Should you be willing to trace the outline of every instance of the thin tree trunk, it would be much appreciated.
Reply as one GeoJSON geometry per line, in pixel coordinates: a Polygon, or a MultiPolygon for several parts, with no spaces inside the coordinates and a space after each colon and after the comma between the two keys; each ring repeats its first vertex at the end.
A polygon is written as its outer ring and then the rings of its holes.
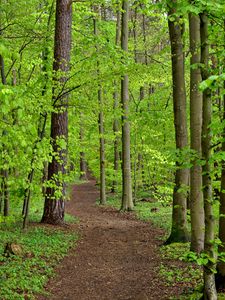
{"type": "MultiPolygon", "coordinates": [[[[8,182],[9,172],[8,168],[5,168],[1,170],[2,180],[2,191],[1,195],[3,198],[3,203],[4,205],[3,210],[3,214],[4,216],[8,216],[9,214],[9,193],[8,182]]],[[[0,62],[1,78],[2,84],[5,85],[8,83],[6,81],[4,60],[1,54],[0,57],[0,62]]],[[[3,145],[3,152],[6,152],[7,154],[7,150],[5,145],[3,145]]],[[[7,131],[5,129],[3,132],[3,136],[6,135],[7,135],[7,131]]],[[[2,117],[5,119],[5,116],[2,117]]],[[[7,162],[6,163],[7,165],[7,162]]]]}
{"type": "MultiPolygon", "coordinates": [[[[100,166],[100,204],[103,205],[106,203],[106,184],[105,163],[105,149],[104,128],[104,117],[103,108],[104,104],[103,102],[102,87],[100,83],[98,83],[98,93],[99,113],[98,119],[99,131],[99,152],[100,160],[99,158],[100,166]]],[[[94,35],[98,35],[96,18],[94,18],[94,35]]],[[[99,80],[100,71],[99,68],[99,62],[97,59],[97,76],[99,80]]],[[[98,51],[98,47],[96,45],[96,51],[98,51]]]]}
{"type": "Polygon", "coordinates": [[[143,36],[144,52],[144,57],[143,62],[147,67],[148,63],[148,58],[147,47],[146,40],[147,42],[146,33],[146,19],[144,14],[142,14],[142,28],[143,36]]]}
{"type": "Polygon", "coordinates": [[[80,153],[80,180],[87,180],[87,168],[85,158],[85,154],[82,150],[80,153]]]}
{"type": "Polygon", "coordinates": [[[191,250],[199,253],[203,250],[204,246],[204,210],[202,190],[202,169],[198,161],[201,157],[201,139],[202,117],[202,94],[199,90],[199,84],[201,81],[201,71],[199,66],[201,61],[200,54],[200,22],[199,17],[191,13],[189,15],[190,38],[191,60],[190,83],[190,127],[191,145],[191,149],[193,152],[192,165],[190,173],[190,188],[191,222],[191,250]]]}
{"type": "Polygon", "coordinates": [[[70,58],[71,40],[72,10],[72,0],[57,0],[56,5],[55,41],[54,50],[54,58],[53,69],[55,73],[59,70],[60,78],[57,77],[57,73],[54,79],[55,87],[53,90],[53,101],[54,111],[51,115],[51,137],[53,150],[54,154],[48,168],[48,183],[50,183],[46,190],[45,202],[42,223],[59,224],[64,222],[65,202],[65,196],[66,184],[63,177],[66,173],[67,155],[67,147],[61,149],[57,142],[60,139],[64,140],[67,145],[68,133],[68,114],[67,110],[68,102],[68,94],[63,94],[63,96],[57,96],[57,87],[64,86],[67,80],[66,74],[69,69],[70,58]]]}
{"type": "MultiPolygon", "coordinates": [[[[188,144],[187,126],[186,105],[185,71],[184,64],[185,57],[184,56],[183,41],[183,37],[182,37],[184,29],[180,22],[180,18],[176,17],[174,21],[170,21],[170,15],[174,14],[175,11],[172,7],[169,12],[169,21],[168,21],[171,45],[172,70],[173,86],[173,98],[174,120],[176,147],[177,151],[182,151],[188,144]]],[[[184,168],[180,162],[176,161],[175,184],[173,194],[172,226],[171,233],[166,243],[179,242],[187,242],[189,239],[187,228],[187,211],[186,207],[187,201],[187,194],[186,190],[188,183],[188,170],[184,168]]]]}
{"type": "MultiPolygon", "coordinates": [[[[220,200],[219,221],[219,238],[221,242],[221,244],[219,247],[219,253],[225,252],[225,200],[225,160],[222,161],[221,170],[221,181],[220,196],[220,200]]],[[[225,262],[221,261],[220,260],[217,264],[216,285],[217,289],[224,289],[225,287],[225,262]]],[[[225,153],[225,125],[223,128],[222,141],[223,139],[222,146],[222,152],[225,153]]],[[[225,122],[225,95],[223,95],[223,120],[221,121],[225,122]]],[[[224,22],[224,42],[225,40],[225,20],[224,22]]],[[[224,58],[223,66],[225,70],[225,60],[224,58]]],[[[224,83],[224,90],[225,88],[225,81],[224,83]]]]}
{"type": "MultiPolygon", "coordinates": [[[[133,201],[134,205],[136,205],[137,193],[138,189],[137,182],[138,173],[138,169],[140,166],[139,162],[138,164],[138,160],[139,154],[137,148],[138,141],[137,140],[137,128],[135,128],[134,137],[134,145],[133,143],[134,150],[133,161],[134,159],[133,170],[133,201]]],[[[134,20],[131,15],[133,29],[133,33],[134,53],[134,60],[136,64],[138,63],[138,59],[137,42],[137,9],[138,7],[136,3],[133,4],[135,4],[134,13],[134,20]]],[[[139,111],[138,107],[141,100],[142,92],[141,94],[142,88],[141,86],[140,91],[140,95],[139,102],[136,106],[135,112],[137,117],[139,111]]]]}
{"type": "MultiPolygon", "coordinates": [[[[35,171],[35,167],[33,165],[36,159],[35,151],[36,153],[38,143],[43,139],[45,131],[47,119],[47,112],[44,116],[44,120],[42,125],[42,129],[40,129],[41,124],[39,124],[38,133],[38,138],[35,143],[33,149],[31,164],[31,170],[28,175],[28,179],[27,180],[28,186],[25,191],[24,195],[23,212],[22,211],[23,219],[23,228],[24,230],[27,226],[29,210],[31,193],[31,185],[33,181],[35,171]]],[[[41,116],[39,120],[41,123],[41,116]]]]}
{"type": "MultiPolygon", "coordinates": [[[[23,230],[27,227],[29,211],[30,202],[31,194],[31,185],[33,181],[35,173],[35,168],[33,165],[36,159],[36,150],[39,142],[40,143],[43,139],[45,134],[47,119],[48,116],[46,111],[45,113],[40,113],[37,134],[38,136],[34,144],[31,163],[31,169],[28,175],[28,176],[27,180],[28,186],[25,191],[24,196],[23,208],[22,212],[23,218],[23,230]]],[[[42,90],[42,94],[43,98],[46,93],[47,85],[49,79],[46,70],[47,72],[47,65],[49,57],[49,51],[46,47],[42,53],[42,57],[43,65],[42,70],[44,74],[45,82],[44,80],[44,85],[42,90]]],[[[45,188],[43,184],[47,179],[45,175],[46,171],[46,166],[47,162],[46,162],[43,169],[43,176],[41,181],[42,187],[42,195],[45,196],[46,189],[45,188]]],[[[54,7],[54,3],[52,3],[49,13],[48,22],[47,21],[47,26],[48,32],[50,28],[50,24],[53,13],[54,7]]]]}
{"type": "MultiPolygon", "coordinates": [[[[121,93],[122,115],[122,174],[123,184],[122,201],[121,210],[132,210],[133,208],[132,190],[131,173],[130,149],[130,124],[128,119],[129,115],[129,84],[128,75],[124,75],[121,81],[121,93]]],[[[123,52],[128,52],[128,29],[129,7],[129,0],[123,0],[122,5],[122,17],[121,40],[121,48],[125,51],[123,52]]]]}
{"type": "MultiPolygon", "coordinates": [[[[119,134],[119,121],[117,117],[115,116],[113,124],[114,140],[114,179],[112,183],[112,185],[111,192],[115,192],[117,190],[118,180],[117,180],[120,163],[119,165],[120,158],[119,153],[119,139],[120,141],[119,134]]],[[[117,14],[116,33],[116,46],[119,46],[120,42],[121,21],[121,14],[118,8],[117,14]]],[[[119,95],[117,90],[116,89],[113,96],[114,100],[114,111],[116,111],[118,109],[119,105],[119,95]]],[[[115,89],[117,86],[117,82],[115,79],[114,83],[115,89]]]]}
{"type": "MultiPolygon", "coordinates": [[[[211,151],[211,135],[210,128],[212,111],[211,106],[212,101],[211,98],[211,89],[206,89],[203,93],[203,113],[202,136],[202,158],[204,159],[205,163],[202,170],[203,188],[204,208],[205,216],[205,229],[204,250],[207,255],[211,258],[205,266],[204,264],[204,300],[217,300],[217,293],[215,283],[215,277],[214,273],[216,268],[214,263],[215,257],[215,253],[214,246],[213,242],[215,237],[214,234],[214,226],[215,228],[212,203],[212,188],[211,169],[210,165],[211,151]]],[[[208,33],[208,18],[206,13],[200,14],[201,27],[201,52],[202,74],[202,79],[206,80],[210,75],[208,71],[209,67],[209,56],[208,33]]]]}
{"type": "Polygon", "coordinates": [[[106,184],[105,165],[105,148],[104,129],[104,121],[103,106],[103,102],[102,89],[100,88],[98,92],[98,99],[100,107],[99,118],[98,123],[99,121],[99,133],[100,139],[99,137],[100,147],[100,204],[104,205],[106,202],[106,184]]]}
{"type": "MultiPolygon", "coordinates": [[[[80,180],[87,180],[87,166],[85,158],[85,153],[82,149],[82,151],[80,151],[80,180]]],[[[80,130],[79,135],[81,148],[82,147],[83,147],[84,134],[83,121],[82,123],[83,115],[84,114],[80,113],[80,130]]]]}
{"type": "MultiPolygon", "coordinates": [[[[113,193],[117,191],[118,181],[118,173],[120,166],[119,144],[120,144],[119,129],[119,121],[116,116],[113,123],[114,141],[114,178],[112,184],[111,192],[113,193]]],[[[117,110],[119,106],[119,95],[117,91],[115,91],[114,94],[114,110],[117,110]]]]}

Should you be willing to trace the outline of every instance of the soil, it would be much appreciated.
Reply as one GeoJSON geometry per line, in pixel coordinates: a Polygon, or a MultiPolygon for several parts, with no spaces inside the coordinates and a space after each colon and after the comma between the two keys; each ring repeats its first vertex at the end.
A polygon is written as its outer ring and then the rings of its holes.
{"type": "Polygon", "coordinates": [[[75,248],[71,250],[56,269],[56,276],[49,281],[46,287],[46,291],[50,293],[50,297],[44,296],[38,297],[38,300],[50,299],[51,300],[129,300],[168,299],[172,296],[178,300],[183,287],[166,286],[166,285],[159,273],[161,261],[159,253],[159,248],[161,243],[160,238],[163,234],[163,231],[154,227],[150,224],[136,219],[134,214],[130,213],[122,213],[112,208],[106,207],[106,208],[96,205],[96,199],[100,196],[95,184],[95,180],[79,185],[73,187],[73,196],[67,207],[67,212],[78,217],[81,221],[72,229],[79,232],[81,237],[75,248]]]}

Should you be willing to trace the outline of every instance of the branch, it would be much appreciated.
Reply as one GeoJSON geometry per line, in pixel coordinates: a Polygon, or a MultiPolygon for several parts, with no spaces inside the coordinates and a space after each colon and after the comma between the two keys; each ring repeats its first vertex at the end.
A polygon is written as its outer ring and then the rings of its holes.
{"type": "MultiPolygon", "coordinates": [[[[31,40],[26,43],[24,41],[24,43],[21,47],[19,51],[19,54],[21,54],[21,53],[33,40],[34,39],[31,40]]],[[[15,64],[17,60],[16,58],[15,58],[12,63],[6,75],[6,79],[7,78],[15,64]]]]}
{"type": "Polygon", "coordinates": [[[83,85],[85,84],[80,85],[82,84],[75,86],[69,89],[62,93],[57,94],[59,95],[54,99],[53,105],[54,107],[56,106],[56,102],[61,98],[65,96],[74,90],[79,88],[83,85]]]}

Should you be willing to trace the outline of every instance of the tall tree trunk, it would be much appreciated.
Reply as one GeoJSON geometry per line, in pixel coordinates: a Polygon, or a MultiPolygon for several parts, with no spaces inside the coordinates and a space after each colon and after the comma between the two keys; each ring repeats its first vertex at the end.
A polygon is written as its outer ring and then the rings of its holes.
{"type": "MultiPolygon", "coordinates": [[[[120,141],[119,134],[119,121],[115,113],[115,117],[113,122],[114,142],[114,179],[112,183],[112,187],[111,192],[115,192],[117,189],[118,180],[117,180],[120,163],[119,165],[120,158],[119,153],[119,139],[120,141]]],[[[116,46],[119,46],[120,42],[121,21],[121,14],[119,9],[118,8],[117,14],[116,33],[116,46]]],[[[119,105],[119,94],[117,90],[115,90],[113,97],[114,99],[114,111],[116,111],[118,109],[119,105]]],[[[117,88],[117,83],[118,83],[115,79],[114,83],[115,89],[117,88]]],[[[117,5],[119,5],[118,2],[117,5]]]]}
{"type": "MultiPolygon", "coordinates": [[[[138,159],[139,155],[138,150],[138,142],[137,135],[138,127],[137,129],[135,125],[134,139],[134,143],[133,145],[134,149],[133,160],[134,161],[133,166],[133,201],[134,205],[136,205],[136,201],[138,188],[137,184],[138,180],[137,181],[138,175],[138,168],[141,164],[138,163],[138,159]]],[[[134,60],[137,65],[138,62],[138,57],[137,44],[138,46],[137,39],[137,11],[138,7],[136,1],[134,3],[135,7],[133,12],[131,16],[133,31],[134,54],[134,60]]],[[[142,86],[140,89],[140,96],[139,100],[140,100],[135,106],[136,106],[135,111],[137,117],[139,109],[139,104],[142,99],[141,99],[142,93],[141,95],[142,86]]]]}
{"type": "MultiPolygon", "coordinates": [[[[219,238],[221,242],[221,244],[219,247],[219,253],[225,252],[225,200],[225,160],[222,161],[221,172],[221,181],[220,196],[220,200],[219,221],[219,238]]],[[[221,261],[220,260],[217,264],[216,284],[217,288],[218,289],[222,288],[223,290],[225,287],[225,262],[221,261]]],[[[225,125],[223,128],[222,141],[223,139],[222,146],[222,150],[224,154],[225,152],[225,125]]],[[[225,122],[225,95],[223,95],[223,120],[221,121],[225,122]]],[[[224,22],[224,42],[225,40],[225,20],[224,22]]],[[[225,60],[224,58],[223,67],[225,71],[225,60]]],[[[225,81],[224,83],[224,90],[225,88],[225,81]]]]}
{"type": "Polygon", "coordinates": [[[25,229],[27,227],[29,211],[30,202],[31,192],[31,184],[32,184],[35,172],[34,161],[35,163],[36,157],[36,152],[38,144],[38,143],[42,141],[44,137],[47,120],[47,113],[45,113],[43,122],[42,124],[42,120],[43,116],[40,116],[39,120],[38,131],[38,137],[34,144],[33,148],[31,164],[31,169],[28,175],[27,182],[28,186],[25,190],[24,195],[23,209],[22,213],[23,217],[23,229],[25,229]]]}
{"type": "MultiPolygon", "coordinates": [[[[100,160],[99,158],[100,166],[100,204],[104,205],[106,202],[106,184],[105,163],[105,149],[104,128],[104,117],[103,108],[104,104],[103,102],[102,87],[100,83],[98,83],[98,93],[99,113],[98,119],[99,133],[99,152],[100,160]]],[[[94,35],[98,35],[96,18],[94,18],[94,35]]],[[[97,59],[97,77],[99,81],[100,70],[99,69],[99,62],[97,59]]],[[[96,51],[98,51],[98,48],[96,44],[96,51]]]]}
{"type": "MultiPolygon", "coordinates": [[[[3,205],[4,203],[3,210],[3,214],[4,216],[8,216],[9,214],[9,193],[8,182],[9,172],[8,168],[5,168],[1,170],[2,181],[1,186],[2,190],[1,195],[3,199],[3,205]]],[[[6,81],[4,59],[1,54],[0,57],[0,62],[1,80],[3,85],[6,85],[7,83],[6,81]]],[[[7,153],[7,150],[6,145],[3,144],[3,152],[7,153]]],[[[7,131],[5,129],[3,132],[3,136],[7,135],[7,131]]],[[[5,116],[2,117],[5,119],[5,116]]],[[[7,160],[5,163],[6,163],[7,166],[7,160]]]]}
{"type": "Polygon", "coordinates": [[[53,71],[57,73],[54,79],[53,99],[54,111],[51,115],[51,136],[53,151],[54,154],[48,168],[48,179],[49,185],[46,190],[45,202],[42,223],[59,224],[64,222],[65,202],[65,193],[66,185],[63,177],[66,173],[67,153],[67,147],[61,149],[58,144],[58,140],[64,140],[67,144],[68,134],[68,114],[67,110],[68,102],[68,94],[64,94],[60,96],[57,96],[57,91],[64,86],[67,80],[66,74],[69,69],[71,42],[72,9],[72,0],[57,0],[56,5],[55,41],[54,50],[54,56],[53,71]],[[60,74],[60,78],[56,76],[60,74]]]}
{"type": "MultiPolygon", "coordinates": [[[[131,173],[130,147],[130,124],[128,119],[129,115],[129,84],[128,75],[124,75],[121,81],[121,93],[122,115],[122,178],[123,182],[122,201],[121,210],[132,210],[133,208],[132,190],[131,173]]],[[[121,47],[124,52],[128,52],[128,29],[129,7],[129,0],[123,0],[122,5],[122,17],[121,40],[121,47]]]]}
{"type": "MultiPolygon", "coordinates": [[[[8,179],[8,169],[4,169],[6,168],[0,170],[1,176],[2,177],[1,184],[1,195],[0,193],[1,200],[1,204],[3,201],[3,214],[4,216],[8,216],[9,214],[9,198],[8,179]]],[[[7,85],[5,73],[5,68],[4,59],[2,55],[0,55],[0,63],[1,81],[3,85],[7,85]]],[[[5,145],[3,145],[3,153],[6,152],[7,154],[7,150],[5,145]]],[[[4,129],[3,134],[3,136],[7,134],[7,133],[4,129]]],[[[5,119],[5,115],[3,115],[4,120],[5,119]]],[[[0,34],[1,36],[1,31],[0,34]]],[[[1,0],[0,2],[1,4],[1,0]]]]}
{"type": "Polygon", "coordinates": [[[198,253],[202,251],[204,247],[204,210],[202,190],[202,169],[198,161],[201,157],[201,139],[202,117],[202,94],[199,90],[199,84],[201,81],[201,75],[200,64],[201,60],[200,49],[200,23],[199,16],[190,13],[189,16],[191,60],[190,83],[190,127],[191,145],[191,149],[193,152],[193,156],[191,161],[192,165],[190,172],[190,197],[191,219],[191,250],[198,253]]]}
{"type": "MultiPolygon", "coordinates": [[[[87,166],[85,158],[85,153],[82,149],[82,151],[80,151],[80,180],[87,180],[87,166]]],[[[80,132],[79,134],[81,147],[83,146],[82,143],[83,145],[84,135],[84,130],[82,122],[82,114],[81,112],[80,119],[81,117],[80,122],[80,132]]]]}
{"type": "MultiPolygon", "coordinates": [[[[172,69],[173,87],[173,98],[174,120],[176,147],[177,151],[182,151],[188,144],[187,126],[186,105],[185,73],[184,62],[185,59],[183,45],[183,33],[184,29],[179,17],[176,17],[174,21],[170,21],[170,15],[176,13],[174,9],[170,7],[169,14],[169,21],[168,21],[171,46],[172,69]]],[[[172,226],[171,233],[166,243],[179,242],[187,242],[189,239],[187,228],[187,213],[186,209],[187,199],[187,193],[186,191],[188,183],[188,170],[183,167],[181,162],[176,161],[175,184],[173,194],[172,226]]]]}
{"type": "Polygon", "coordinates": [[[105,164],[105,148],[104,129],[104,120],[103,107],[103,103],[102,88],[100,87],[98,91],[98,95],[99,107],[100,109],[98,122],[99,126],[99,132],[100,152],[100,204],[104,205],[106,202],[106,183],[105,164]]]}
{"type": "MultiPolygon", "coordinates": [[[[202,136],[202,157],[205,163],[202,168],[203,190],[204,205],[205,219],[205,229],[204,250],[207,255],[211,258],[205,266],[204,264],[204,300],[217,300],[217,295],[215,283],[215,263],[213,262],[215,259],[215,254],[213,240],[214,242],[214,226],[215,228],[212,203],[212,188],[211,169],[210,165],[211,151],[211,134],[210,130],[211,118],[211,102],[212,104],[211,95],[211,89],[206,89],[203,93],[203,113],[202,136]]],[[[201,41],[201,47],[202,79],[206,80],[210,75],[208,71],[209,67],[209,56],[208,33],[208,18],[206,13],[200,14],[201,27],[200,25],[201,41]]]]}

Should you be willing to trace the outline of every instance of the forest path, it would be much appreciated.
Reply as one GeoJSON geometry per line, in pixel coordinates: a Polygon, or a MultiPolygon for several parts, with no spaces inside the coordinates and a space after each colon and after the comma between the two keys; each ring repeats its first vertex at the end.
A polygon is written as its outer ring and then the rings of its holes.
{"type": "Polygon", "coordinates": [[[81,238],[75,248],[71,250],[68,256],[64,258],[60,265],[56,269],[56,276],[48,282],[46,290],[51,293],[51,297],[39,297],[40,300],[46,299],[57,300],[127,300],[168,299],[176,293],[176,289],[164,285],[162,278],[159,277],[160,259],[158,252],[160,243],[158,238],[162,235],[162,231],[153,227],[148,223],[137,220],[132,213],[121,213],[114,209],[109,207],[105,208],[96,205],[96,199],[100,196],[93,180],[83,184],[74,186],[72,199],[67,206],[67,212],[78,217],[81,221],[72,229],[80,232],[81,238]]]}

